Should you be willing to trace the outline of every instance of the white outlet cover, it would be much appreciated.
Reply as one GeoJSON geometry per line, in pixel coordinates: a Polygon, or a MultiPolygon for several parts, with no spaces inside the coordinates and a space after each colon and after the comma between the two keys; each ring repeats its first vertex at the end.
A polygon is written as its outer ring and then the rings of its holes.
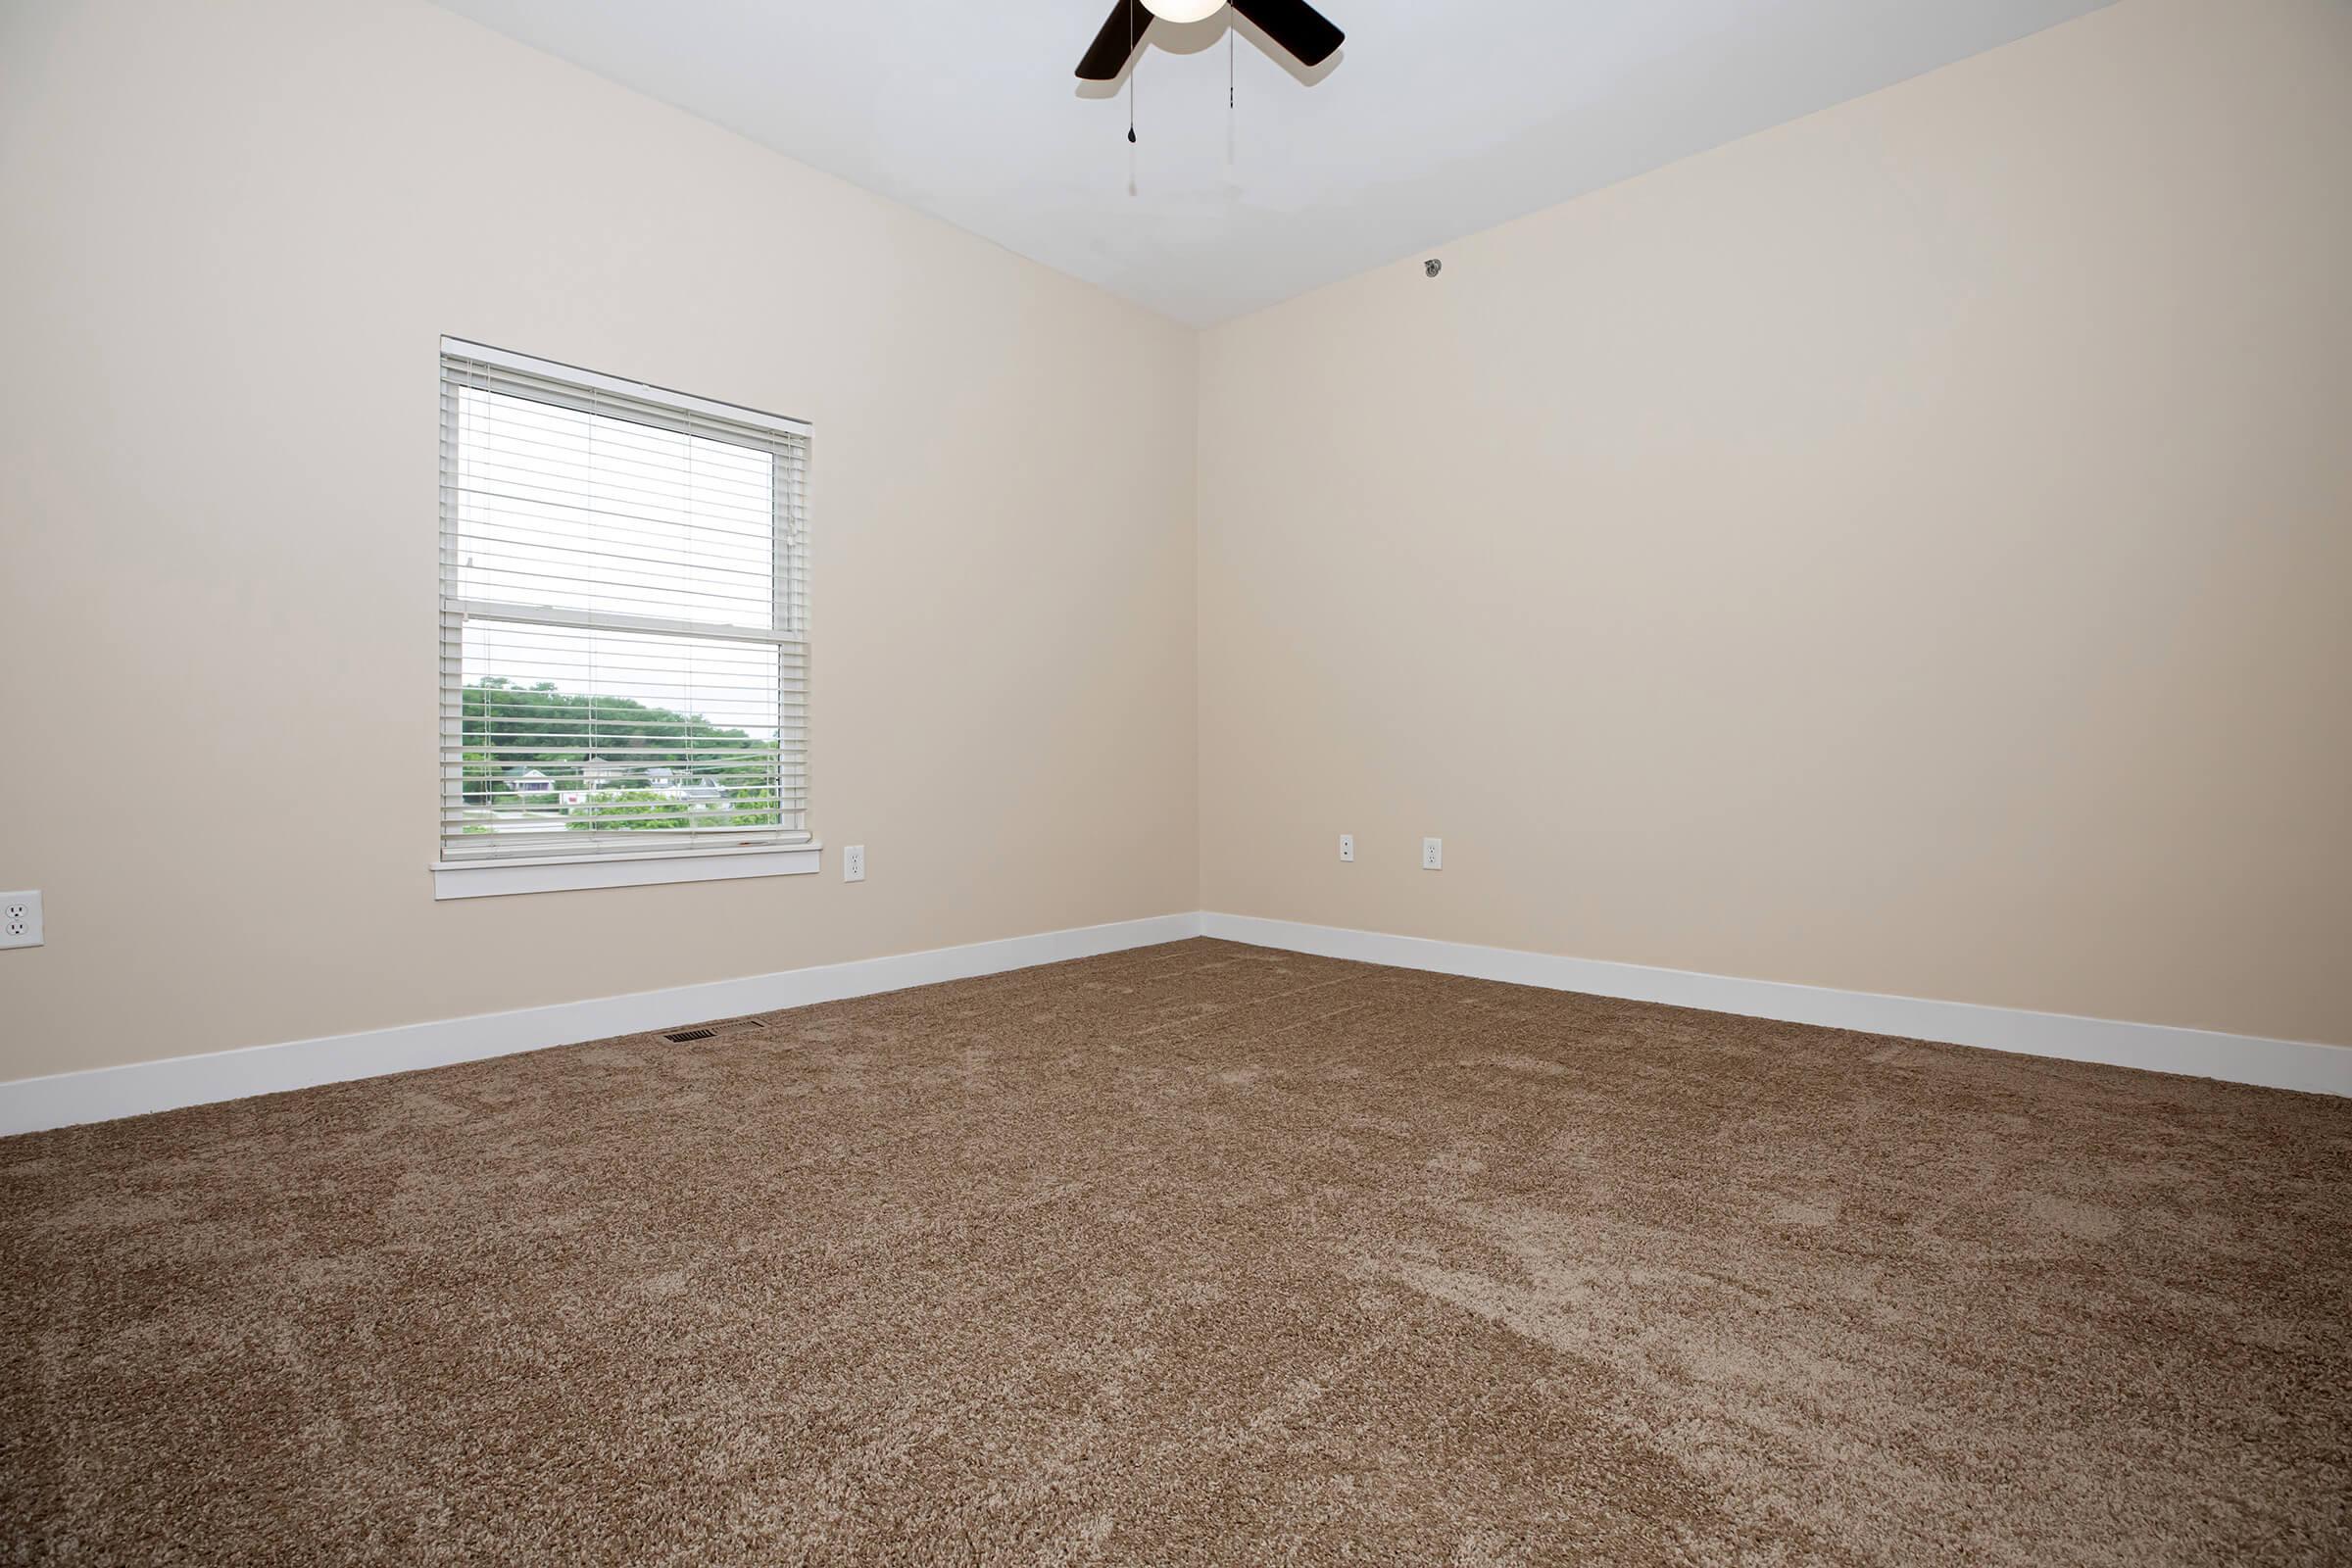
{"type": "Polygon", "coordinates": [[[1339,858],[1344,862],[1352,862],[1354,858],[1354,842],[1351,834],[1341,834],[1339,840],[1339,858]]]}
{"type": "Polygon", "coordinates": [[[0,893],[0,949],[38,947],[45,944],[42,894],[35,890],[0,893]]]}
{"type": "Polygon", "coordinates": [[[1443,847],[1441,838],[1426,836],[1422,842],[1422,868],[1430,870],[1442,870],[1443,860],[1443,847]]]}
{"type": "Polygon", "coordinates": [[[847,846],[843,853],[843,881],[848,882],[861,882],[865,877],[865,851],[862,845],[847,846]]]}

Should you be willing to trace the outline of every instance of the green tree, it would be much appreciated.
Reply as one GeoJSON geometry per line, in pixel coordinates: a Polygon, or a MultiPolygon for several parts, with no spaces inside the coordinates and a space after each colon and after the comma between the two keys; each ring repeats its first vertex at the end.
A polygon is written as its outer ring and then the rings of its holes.
{"type": "Polygon", "coordinates": [[[684,807],[654,791],[626,790],[590,794],[583,806],[573,808],[566,827],[575,830],[627,830],[685,829],[696,824],[684,807]]]}
{"type": "MultiPolygon", "coordinates": [[[[513,769],[537,768],[564,788],[591,756],[621,767],[620,785],[644,786],[648,768],[668,767],[717,783],[729,793],[730,816],[710,815],[708,825],[763,825],[778,821],[770,757],[774,743],[741,729],[712,724],[704,717],[623,698],[562,692],[552,681],[520,686],[504,677],[488,676],[463,689],[463,792],[468,806],[510,805],[507,777],[513,769]]],[[[688,825],[680,805],[676,826],[688,825]]]]}

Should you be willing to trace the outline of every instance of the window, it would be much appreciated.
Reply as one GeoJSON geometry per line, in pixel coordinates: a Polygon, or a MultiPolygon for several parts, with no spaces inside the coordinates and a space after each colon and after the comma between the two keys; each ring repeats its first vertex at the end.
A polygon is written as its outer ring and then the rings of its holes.
{"type": "Polygon", "coordinates": [[[441,851],[436,872],[524,867],[538,875],[440,878],[441,896],[816,868],[807,827],[805,485],[810,435],[806,424],[444,338],[441,361],[441,851]],[[612,867],[653,858],[723,858],[722,866],[612,867]]]}

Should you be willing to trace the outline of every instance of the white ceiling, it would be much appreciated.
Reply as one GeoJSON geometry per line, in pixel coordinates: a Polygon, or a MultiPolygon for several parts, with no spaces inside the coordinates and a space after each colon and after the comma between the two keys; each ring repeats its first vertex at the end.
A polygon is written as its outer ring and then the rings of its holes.
{"type": "Polygon", "coordinates": [[[1101,0],[440,0],[491,27],[1190,324],[1210,324],[1958,60],[2105,5],[2110,0],[1316,0],[1348,40],[1312,79],[1238,22],[1237,109],[1227,115],[1228,12],[1185,27],[1155,22],[1136,73],[1139,145],[1126,143],[1126,100],[1075,80],[1072,70],[1111,7],[1101,0]]]}

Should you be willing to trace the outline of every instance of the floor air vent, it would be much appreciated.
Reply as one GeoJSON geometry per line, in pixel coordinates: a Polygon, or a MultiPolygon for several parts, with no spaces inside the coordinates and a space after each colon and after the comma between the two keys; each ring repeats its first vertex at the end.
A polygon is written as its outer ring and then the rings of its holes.
{"type": "Polygon", "coordinates": [[[662,1038],[671,1043],[685,1043],[715,1038],[716,1031],[709,1028],[696,1028],[664,1034],[662,1038]]]}

